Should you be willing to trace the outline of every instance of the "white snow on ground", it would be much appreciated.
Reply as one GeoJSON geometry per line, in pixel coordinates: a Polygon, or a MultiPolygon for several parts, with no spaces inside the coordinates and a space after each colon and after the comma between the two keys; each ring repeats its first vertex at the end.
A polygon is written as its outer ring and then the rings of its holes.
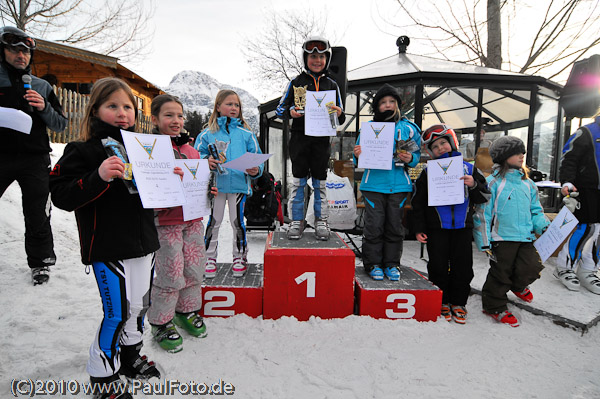
{"type": "MultiPolygon", "coordinates": [[[[351,316],[343,319],[325,320],[315,318],[303,323],[287,317],[277,320],[252,319],[244,315],[207,319],[208,337],[201,340],[184,337],[184,350],[177,354],[164,353],[145,333],[145,352],[166,371],[165,378],[212,384],[222,379],[236,387],[234,397],[245,398],[550,398],[600,398],[600,381],[597,368],[600,351],[600,326],[593,327],[586,334],[556,325],[547,318],[513,307],[522,324],[517,329],[501,325],[481,313],[481,297],[473,295],[468,302],[469,318],[465,326],[444,322],[418,322],[410,320],[376,320],[369,317],[351,316]]],[[[47,285],[32,287],[23,247],[23,226],[19,185],[13,184],[0,200],[0,316],[0,397],[8,398],[12,378],[88,381],[85,369],[89,347],[102,315],[98,292],[93,276],[86,274],[80,260],[77,230],[73,214],[53,208],[52,223],[58,260],[47,285]]],[[[587,292],[571,293],[555,282],[548,267],[532,288],[534,294],[545,310],[567,316],[573,311],[588,307],[599,310],[598,297],[587,292]]],[[[250,262],[262,262],[266,233],[249,232],[250,262]]],[[[419,259],[419,244],[407,241],[402,263],[425,271],[425,263],[419,259]]],[[[231,228],[225,223],[222,229],[219,262],[230,261],[231,228]]],[[[484,257],[476,256],[474,287],[480,287],[488,270],[484,257]]],[[[55,145],[55,159],[64,147],[55,145]]],[[[587,311],[580,318],[592,317],[595,313],[587,311]]],[[[135,397],[161,397],[140,394],[135,397]]]]}

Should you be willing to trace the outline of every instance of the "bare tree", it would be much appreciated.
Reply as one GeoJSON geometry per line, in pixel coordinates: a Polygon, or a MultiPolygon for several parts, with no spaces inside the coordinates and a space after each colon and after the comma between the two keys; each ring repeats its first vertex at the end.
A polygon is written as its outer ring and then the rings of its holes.
{"type": "Polygon", "coordinates": [[[576,61],[588,55],[592,49],[600,45],[600,36],[596,27],[600,19],[600,6],[597,0],[453,0],[438,1],[431,0],[416,2],[408,0],[396,0],[403,15],[397,19],[411,21],[406,24],[389,23],[398,28],[407,29],[422,32],[423,36],[414,38],[428,42],[433,48],[435,53],[449,59],[497,68],[501,66],[506,69],[531,74],[542,74],[549,78],[553,78],[565,71],[576,61]],[[500,21],[507,28],[505,33],[500,31],[500,21]],[[487,36],[487,47],[482,46],[487,36]]]}
{"type": "Polygon", "coordinates": [[[317,35],[326,37],[331,43],[335,38],[326,34],[327,21],[326,17],[327,13],[322,12],[317,15],[310,10],[301,14],[295,13],[282,13],[270,12],[267,18],[266,27],[259,36],[245,41],[245,46],[242,51],[250,67],[254,82],[260,90],[273,92],[282,90],[284,85],[304,70],[302,54],[302,45],[307,37],[317,35]],[[268,90],[263,87],[266,81],[270,86],[268,90]]]}
{"type": "Polygon", "coordinates": [[[4,25],[13,25],[28,32],[35,37],[45,38],[68,44],[83,44],[88,48],[103,54],[128,59],[143,52],[151,41],[152,31],[149,22],[153,16],[154,8],[154,1],[110,0],[3,0],[0,4],[0,19],[4,25]]]}

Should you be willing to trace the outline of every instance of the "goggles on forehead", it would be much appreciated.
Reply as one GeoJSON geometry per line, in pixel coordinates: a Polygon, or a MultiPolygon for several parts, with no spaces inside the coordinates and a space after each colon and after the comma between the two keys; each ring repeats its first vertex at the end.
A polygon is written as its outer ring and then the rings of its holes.
{"type": "Polygon", "coordinates": [[[422,143],[426,145],[427,145],[438,138],[443,137],[450,133],[454,133],[452,129],[446,125],[440,125],[444,129],[440,131],[438,130],[427,131],[423,134],[422,139],[422,143]]]}
{"type": "Polygon", "coordinates": [[[306,42],[303,46],[303,50],[308,53],[312,53],[316,51],[319,53],[323,53],[327,51],[329,47],[326,42],[318,41],[308,41],[310,42],[306,42]]]}
{"type": "Polygon", "coordinates": [[[36,44],[34,39],[29,37],[18,36],[11,33],[5,33],[0,37],[0,41],[4,44],[14,47],[21,46],[25,47],[30,50],[36,49],[36,44]]]}

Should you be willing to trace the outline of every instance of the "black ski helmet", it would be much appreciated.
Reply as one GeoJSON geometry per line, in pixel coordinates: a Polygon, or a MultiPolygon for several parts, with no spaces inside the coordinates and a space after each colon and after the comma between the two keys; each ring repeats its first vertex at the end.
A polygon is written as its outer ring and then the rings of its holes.
{"type": "Polygon", "coordinates": [[[305,41],[302,46],[303,50],[303,56],[304,66],[306,70],[310,72],[307,62],[308,58],[308,55],[316,51],[317,53],[321,54],[325,54],[326,58],[326,62],[325,66],[324,71],[328,70],[331,61],[332,53],[330,44],[328,40],[320,36],[309,36],[305,41]]]}
{"type": "Polygon", "coordinates": [[[26,48],[30,50],[31,54],[31,60],[33,57],[33,52],[36,48],[36,44],[35,40],[23,31],[15,27],[5,26],[0,28],[0,56],[3,62],[5,61],[4,56],[4,49],[8,46],[13,47],[17,47],[21,46],[26,48]]]}

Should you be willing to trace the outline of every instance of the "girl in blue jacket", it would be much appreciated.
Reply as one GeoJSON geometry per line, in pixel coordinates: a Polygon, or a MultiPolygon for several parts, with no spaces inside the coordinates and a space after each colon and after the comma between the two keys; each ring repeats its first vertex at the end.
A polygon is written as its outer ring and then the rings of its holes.
{"type": "Polygon", "coordinates": [[[507,308],[507,291],[511,291],[522,300],[530,303],[534,298],[528,286],[538,278],[543,267],[540,257],[533,245],[535,234],[542,234],[549,224],[539,201],[538,190],[532,180],[528,178],[528,170],[524,163],[525,145],[519,138],[511,136],[503,136],[494,141],[488,150],[494,163],[494,171],[487,179],[488,185],[491,195],[489,202],[479,206],[474,217],[476,244],[481,251],[486,251],[490,257],[490,267],[482,292],[483,311],[498,321],[516,328],[519,324],[518,319],[507,308]]]}
{"type": "MultiPolygon", "coordinates": [[[[420,159],[420,128],[401,115],[400,110],[401,99],[396,89],[385,83],[377,92],[373,100],[374,122],[395,122],[394,142],[414,140],[416,149],[412,152],[398,152],[395,156],[400,162],[394,161],[390,170],[366,169],[363,175],[360,188],[365,204],[365,211],[362,248],[363,264],[366,271],[374,280],[382,280],[385,276],[393,281],[399,280],[400,275],[399,268],[404,233],[402,224],[403,210],[408,194],[412,192],[412,184],[408,172],[408,167],[415,167],[420,159]]],[[[355,158],[361,155],[360,139],[359,135],[354,151],[355,158]]]]}
{"type": "MultiPolygon", "coordinates": [[[[262,175],[263,165],[242,171],[227,169],[225,174],[216,174],[217,187],[219,194],[214,200],[213,206],[205,235],[206,256],[205,277],[212,278],[216,276],[217,269],[216,265],[219,229],[223,219],[226,201],[229,205],[229,212],[230,222],[234,232],[233,249],[233,263],[232,272],[235,277],[240,277],[245,274],[247,266],[247,251],[246,230],[244,222],[244,209],[246,197],[251,194],[251,180],[262,175]]],[[[217,164],[233,160],[248,152],[261,153],[256,136],[249,130],[249,126],[243,118],[241,102],[236,92],[231,90],[220,90],[217,94],[213,111],[208,123],[208,127],[199,134],[195,143],[195,148],[199,151],[202,158],[208,158],[210,167],[214,170],[217,164]],[[215,144],[219,154],[219,160],[214,159],[209,153],[209,144],[215,144]]]]}

